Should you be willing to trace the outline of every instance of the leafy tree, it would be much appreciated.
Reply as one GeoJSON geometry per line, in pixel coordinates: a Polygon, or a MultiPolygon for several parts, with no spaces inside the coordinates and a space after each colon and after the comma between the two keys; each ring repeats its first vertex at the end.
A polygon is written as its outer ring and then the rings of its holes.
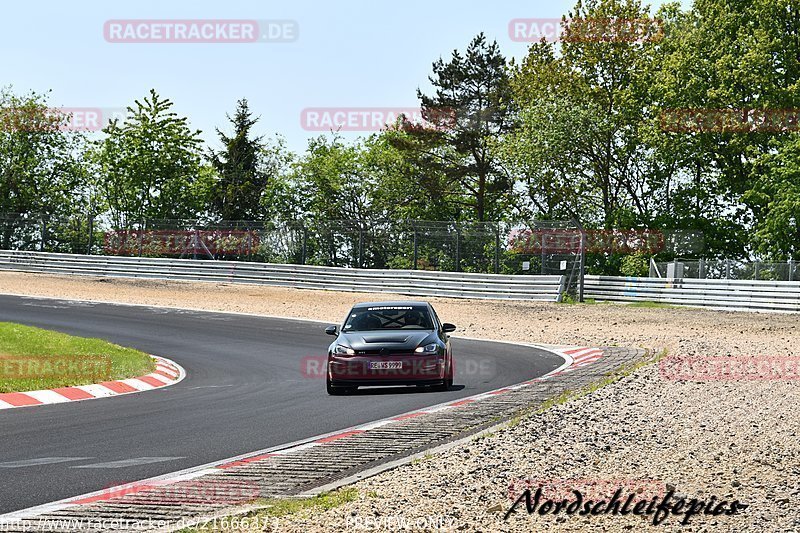
{"type": "Polygon", "coordinates": [[[128,108],[129,117],[121,124],[117,118],[103,130],[107,137],[97,143],[92,156],[99,179],[99,189],[113,225],[118,228],[129,228],[142,221],[164,219],[195,219],[204,209],[203,198],[198,195],[200,176],[208,177],[208,171],[201,171],[201,147],[200,132],[189,129],[187,118],[179,117],[172,109],[173,103],[151,90],[148,97],[135,101],[135,106],[128,108]]]}
{"type": "Polygon", "coordinates": [[[47,96],[33,92],[25,95],[14,94],[9,87],[0,90],[0,216],[6,219],[2,232],[2,247],[7,248],[13,245],[15,227],[18,231],[17,238],[27,239],[18,232],[24,227],[26,221],[35,221],[37,230],[40,222],[67,217],[84,208],[81,203],[85,197],[86,173],[80,157],[85,139],[81,133],[69,131],[70,117],[61,111],[49,107],[47,96]]]}
{"type": "Polygon", "coordinates": [[[750,203],[762,206],[764,216],[757,221],[755,228],[754,243],[755,249],[765,257],[777,260],[800,259],[800,136],[793,135],[791,141],[785,143],[777,153],[764,156],[754,169],[755,182],[752,189],[746,193],[745,198],[750,203]]]}
{"type": "Polygon", "coordinates": [[[406,120],[402,127],[404,133],[390,136],[391,140],[422,173],[444,178],[446,196],[464,212],[463,217],[482,221],[495,219],[502,215],[503,201],[512,191],[512,181],[499,165],[495,146],[498,139],[513,128],[514,109],[507,63],[496,42],[488,43],[482,32],[471,41],[464,55],[455,49],[449,62],[440,59],[433,64],[433,75],[429,78],[435,89],[433,97],[418,91],[423,116],[430,125],[414,125],[406,120]]]}
{"type": "Polygon", "coordinates": [[[580,3],[562,21],[564,40],[560,47],[543,41],[532,45],[527,56],[515,70],[513,82],[514,93],[522,108],[522,128],[507,139],[507,162],[523,182],[534,212],[546,217],[570,215],[588,224],[600,224],[605,226],[642,224],[651,220],[658,206],[659,164],[645,140],[643,127],[648,117],[647,69],[652,60],[653,41],[614,34],[599,39],[582,34],[586,21],[641,20],[649,18],[648,11],[635,0],[592,0],[580,3]]]}
{"type": "MultiPolygon", "coordinates": [[[[656,105],[664,109],[728,110],[741,113],[754,109],[797,108],[800,83],[800,14],[797,3],[791,0],[740,2],[728,0],[697,0],[690,11],[680,14],[675,7],[662,9],[669,29],[657,61],[665,66],[653,78],[652,88],[656,105]]],[[[773,166],[758,164],[788,140],[788,136],[767,131],[745,132],[699,129],[691,132],[665,135],[661,147],[673,157],[684,180],[675,186],[672,207],[679,218],[694,220],[697,227],[706,232],[707,254],[742,258],[755,246],[762,250],[771,202],[764,192],[775,189],[766,185],[759,173],[773,166]],[[754,224],[760,228],[760,237],[754,241],[748,231],[754,224]]]]}

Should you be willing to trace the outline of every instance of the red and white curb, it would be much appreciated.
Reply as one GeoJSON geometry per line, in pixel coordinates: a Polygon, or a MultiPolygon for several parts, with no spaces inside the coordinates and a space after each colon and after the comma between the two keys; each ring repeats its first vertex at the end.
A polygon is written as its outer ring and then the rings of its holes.
{"type": "Polygon", "coordinates": [[[183,380],[186,376],[184,369],[175,362],[161,357],[151,356],[155,360],[156,370],[148,375],[132,378],[113,381],[108,381],[95,384],[66,387],[46,390],[6,393],[0,393],[0,410],[7,409],[88,400],[137,393],[173,385],[183,380]]]}
{"type": "Polygon", "coordinates": [[[548,350],[557,353],[570,362],[569,366],[558,369],[539,379],[548,378],[577,370],[590,364],[600,359],[603,355],[603,351],[597,348],[585,347],[549,347],[548,350]]]}
{"type": "Polygon", "coordinates": [[[268,449],[262,450],[153,478],[110,488],[23,510],[0,516],[0,525],[26,519],[84,504],[106,501],[147,490],[195,479],[227,469],[267,460],[273,457],[291,454],[306,449],[324,445],[345,438],[423,415],[460,407],[549,380],[557,376],[591,364],[603,356],[601,349],[585,347],[540,345],[526,344],[558,355],[564,359],[564,363],[554,370],[542,376],[514,385],[414,411],[400,415],[268,449]]]}

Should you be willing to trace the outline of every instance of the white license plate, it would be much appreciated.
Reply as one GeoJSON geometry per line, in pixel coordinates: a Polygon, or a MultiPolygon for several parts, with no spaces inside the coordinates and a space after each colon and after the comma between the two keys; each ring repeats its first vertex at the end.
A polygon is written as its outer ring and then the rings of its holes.
{"type": "Polygon", "coordinates": [[[403,365],[402,361],[394,362],[388,361],[390,362],[370,362],[368,367],[372,370],[400,369],[401,369],[403,365]]]}

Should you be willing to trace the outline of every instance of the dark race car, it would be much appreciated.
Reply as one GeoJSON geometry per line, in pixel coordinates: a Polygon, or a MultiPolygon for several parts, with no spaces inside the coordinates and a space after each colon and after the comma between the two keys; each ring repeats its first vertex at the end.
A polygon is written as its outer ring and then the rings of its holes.
{"type": "Polygon", "coordinates": [[[352,308],[341,327],[329,326],[326,330],[327,334],[337,336],[329,348],[327,360],[327,392],[332,395],[354,392],[360,386],[430,385],[446,391],[453,385],[453,362],[448,333],[455,330],[455,325],[441,322],[432,306],[425,302],[402,301],[392,302],[360,303],[352,308]]]}

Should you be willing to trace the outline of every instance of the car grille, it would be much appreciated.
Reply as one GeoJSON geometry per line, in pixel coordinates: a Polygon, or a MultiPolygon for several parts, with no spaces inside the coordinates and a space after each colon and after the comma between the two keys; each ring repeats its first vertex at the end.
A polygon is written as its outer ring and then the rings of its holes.
{"type": "Polygon", "coordinates": [[[356,355],[371,356],[403,356],[414,355],[414,350],[386,349],[374,349],[372,350],[360,350],[356,351],[356,355]]]}

